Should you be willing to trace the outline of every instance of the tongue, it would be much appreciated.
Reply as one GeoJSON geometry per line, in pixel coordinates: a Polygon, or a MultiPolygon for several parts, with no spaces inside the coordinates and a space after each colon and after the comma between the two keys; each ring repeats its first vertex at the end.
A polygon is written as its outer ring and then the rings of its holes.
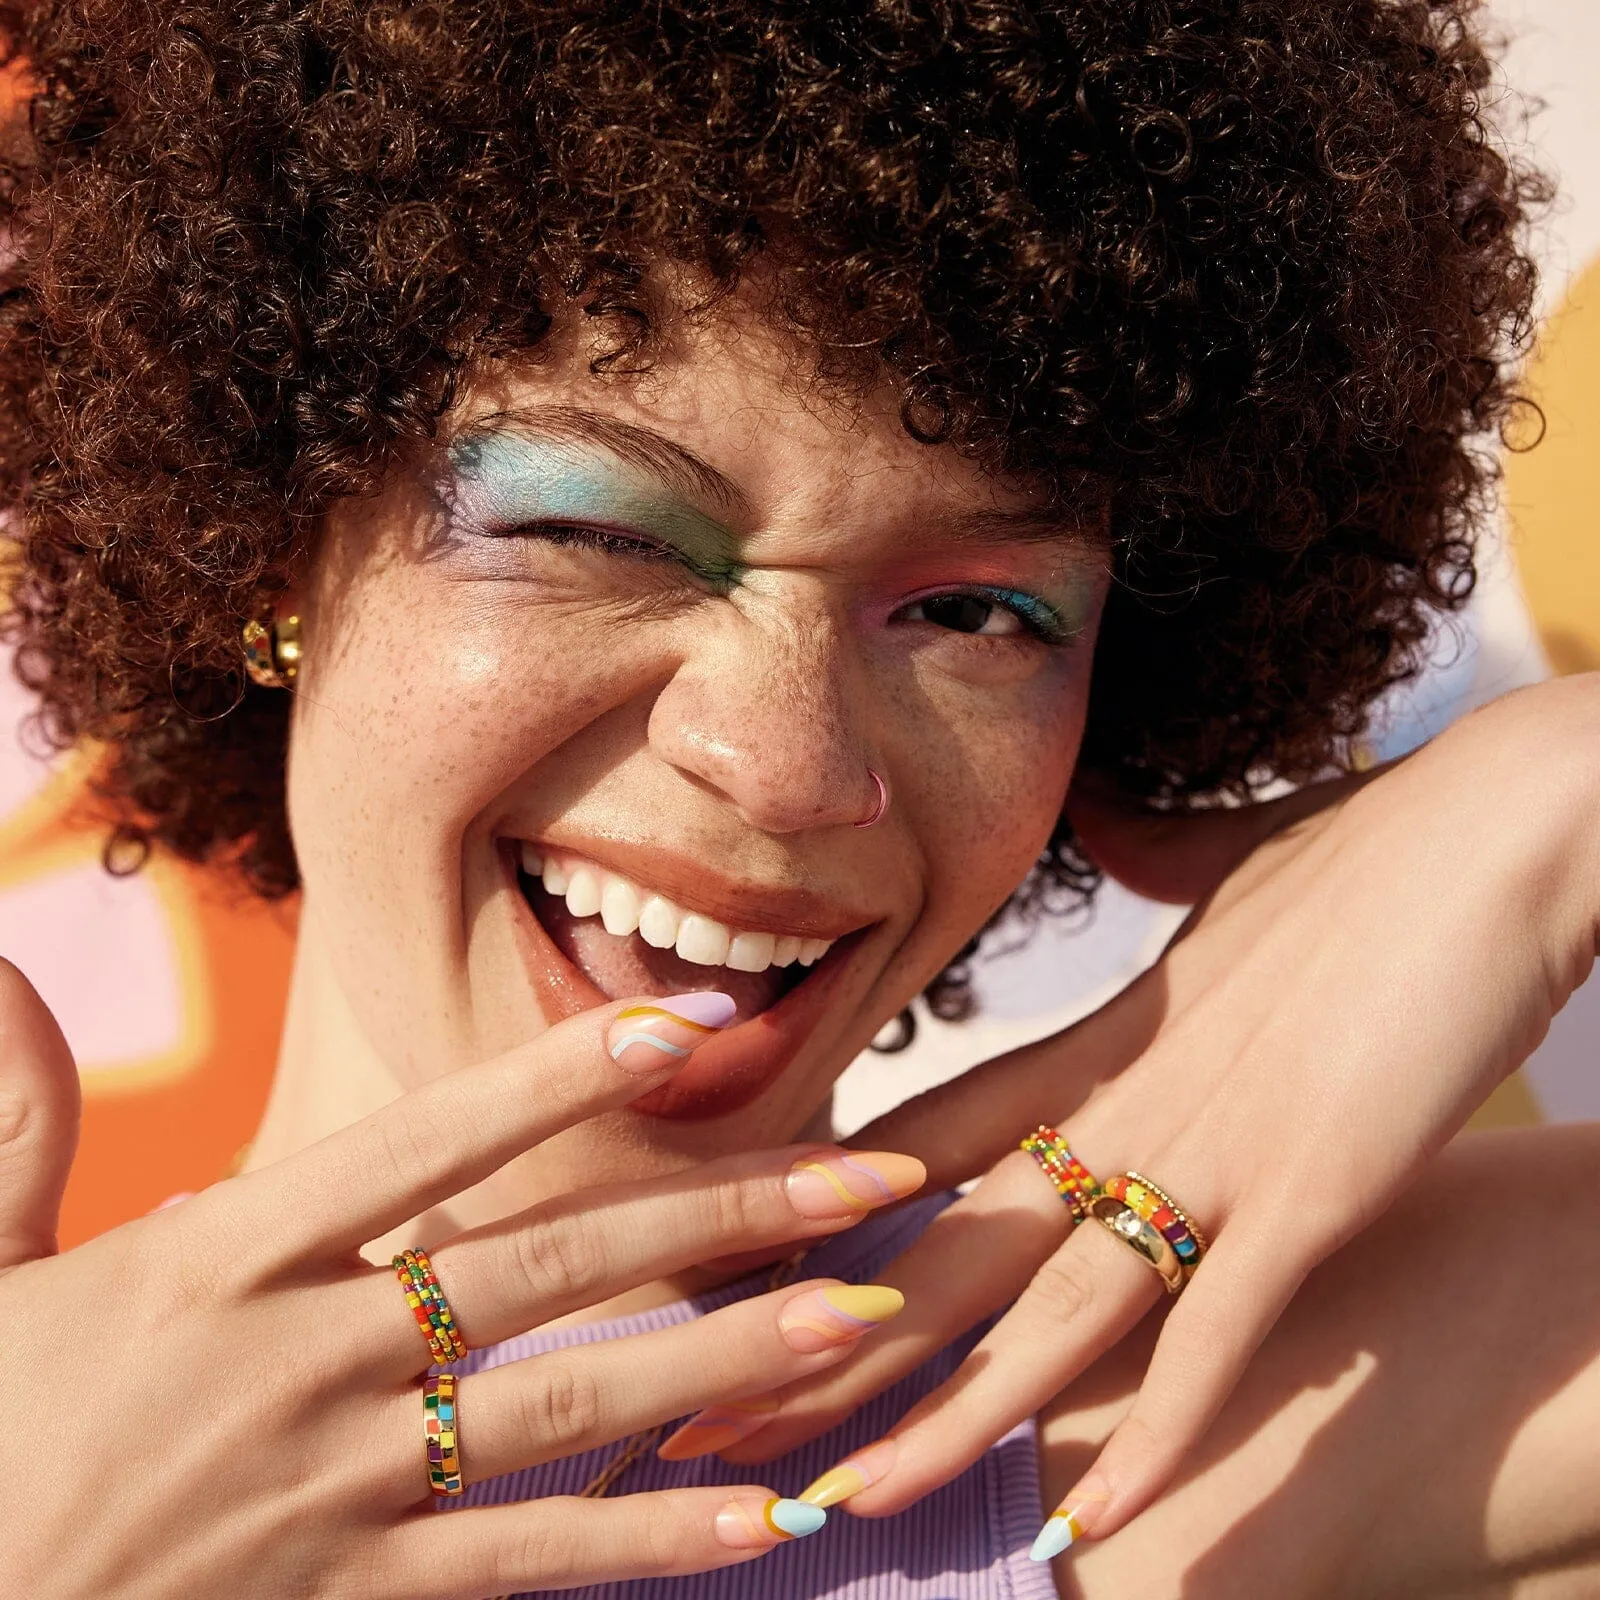
{"type": "Polygon", "coordinates": [[[607,933],[598,917],[575,918],[562,900],[533,887],[531,897],[537,917],[561,953],[610,999],[643,994],[660,996],[717,988],[736,1001],[736,1021],[744,1021],[770,1007],[791,985],[790,968],[769,967],[760,973],[739,972],[724,966],[709,966],[685,961],[672,950],[657,949],[645,943],[637,934],[621,937],[607,933]]]}

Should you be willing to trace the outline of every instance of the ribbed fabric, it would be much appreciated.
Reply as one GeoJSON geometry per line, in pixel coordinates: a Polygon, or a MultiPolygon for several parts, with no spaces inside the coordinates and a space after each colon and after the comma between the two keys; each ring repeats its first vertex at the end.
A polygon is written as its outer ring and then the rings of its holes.
{"type": "MultiPolygon", "coordinates": [[[[689,1577],[606,1584],[563,1592],[580,1600],[850,1600],[1057,1600],[1048,1564],[1030,1562],[1025,1554],[1042,1521],[1034,1426],[1031,1420],[1002,1439],[966,1473],[895,1518],[867,1520],[836,1509],[822,1532],[779,1548],[753,1563],[689,1577]]],[[[613,1494],[704,1484],[765,1482],[780,1494],[793,1495],[851,1451],[878,1438],[917,1401],[949,1377],[986,1329],[981,1327],[856,1412],[836,1430],[764,1468],[735,1470],[714,1457],[670,1464],[650,1455],[630,1467],[613,1494]]],[[[464,1374],[560,1348],[676,1325],[766,1289],[766,1272],[695,1299],[619,1319],[521,1336],[472,1353],[451,1369],[464,1374]]],[[[865,1283],[908,1246],[953,1197],[946,1194],[863,1223],[811,1250],[805,1275],[865,1283]]],[[[616,1445],[470,1486],[463,1496],[441,1504],[441,1511],[580,1491],[615,1453],[616,1445]]]]}

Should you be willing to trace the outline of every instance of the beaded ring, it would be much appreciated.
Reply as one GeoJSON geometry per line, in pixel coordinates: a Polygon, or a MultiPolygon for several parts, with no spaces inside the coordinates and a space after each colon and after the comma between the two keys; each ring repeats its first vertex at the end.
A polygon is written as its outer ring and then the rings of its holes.
{"type": "Polygon", "coordinates": [[[436,1364],[445,1364],[467,1355],[467,1347],[455,1325],[454,1319],[426,1252],[419,1249],[408,1249],[393,1258],[392,1265],[436,1364]]]}
{"type": "Polygon", "coordinates": [[[1042,1125],[1021,1141],[1020,1147],[1032,1157],[1052,1183],[1063,1202],[1068,1206],[1075,1226],[1087,1219],[1089,1204],[1101,1190],[1099,1182],[1070,1151],[1062,1135],[1052,1127],[1042,1125]]]}
{"type": "Polygon", "coordinates": [[[1107,1194],[1121,1201],[1159,1231],[1171,1246],[1183,1267],[1185,1279],[1193,1274],[1207,1248],[1205,1239],[1183,1211],[1161,1188],[1139,1174],[1131,1170],[1108,1181],[1104,1189],[1107,1194]]]}
{"type": "Polygon", "coordinates": [[[427,1377],[424,1382],[423,1395],[429,1481],[434,1495],[442,1497],[458,1495],[464,1491],[460,1468],[456,1411],[456,1378],[454,1374],[443,1373],[427,1377]]]}

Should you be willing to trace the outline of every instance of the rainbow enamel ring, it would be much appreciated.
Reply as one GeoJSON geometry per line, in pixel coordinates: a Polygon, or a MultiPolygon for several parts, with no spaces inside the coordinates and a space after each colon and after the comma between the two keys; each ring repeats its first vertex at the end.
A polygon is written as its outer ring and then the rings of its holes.
{"type": "Polygon", "coordinates": [[[467,1355],[467,1347],[456,1327],[453,1316],[426,1252],[420,1249],[407,1249],[394,1257],[392,1264],[410,1307],[427,1342],[434,1363],[443,1365],[467,1355]]]}
{"type": "Polygon", "coordinates": [[[429,1481],[433,1493],[440,1497],[456,1496],[464,1492],[459,1457],[456,1396],[457,1382],[454,1374],[444,1373],[426,1377],[423,1388],[424,1417],[429,1481]]]}
{"type": "Polygon", "coordinates": [[[1020,1147],[1034,1159],[1071,1213],[1074,1226],[1088,1219],[1090,1203],[1101,1190],[1099,1182],[1072,1153],[1061,1134],[1051,1126],[1041,1125],[1021,1141],[1020,1147]]]}
{"type": "Polygon", "coordinates": [[[1163,1189],[1135,1171],[1130,1170],[1108,1181],[1105,1187],[1106,1194],[1125,1203],[1144,1220],[1159,1231],[1171,1247],[1183,1269],[1185,1281],[1192,1275],[1207,1250],[1206,1240],[1188,1216],[1163,1189]]]}

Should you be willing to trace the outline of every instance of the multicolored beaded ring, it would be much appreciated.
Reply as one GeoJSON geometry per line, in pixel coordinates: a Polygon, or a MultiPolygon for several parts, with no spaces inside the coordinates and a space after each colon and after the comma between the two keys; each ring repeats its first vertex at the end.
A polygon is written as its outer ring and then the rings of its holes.
{"type": "Polygon", "coordinates": [[[1089,1204],[1101,1190],[1099,1182],[1070,1151],[1062,1135],[1051,1126],[1042,1125],[1021,1141],[1020,1148],[1030,1154],[1055,1187],[1059,1196],[1069,1209],[1075,1226],[1087,1219],[1089,1204]]]}
{"type": "Polygon", "coordinates": [[[459,1457],[456,1409],[456,1376],[449,1373],[428,1376],[424,1381],[423,1396],[429,1480],[434,1495],[442,1497],[460,1495],[463,1491],[459,1457]]]}
{"type": "Polygon", "coordinates": [[[446,1364],[467,1355],[467,1347],[455,1325],[454,1319],[426,1252],[419,1249],[407,1249],[394,1257],[392,1264],[436,1364],[446,1364]]]}

